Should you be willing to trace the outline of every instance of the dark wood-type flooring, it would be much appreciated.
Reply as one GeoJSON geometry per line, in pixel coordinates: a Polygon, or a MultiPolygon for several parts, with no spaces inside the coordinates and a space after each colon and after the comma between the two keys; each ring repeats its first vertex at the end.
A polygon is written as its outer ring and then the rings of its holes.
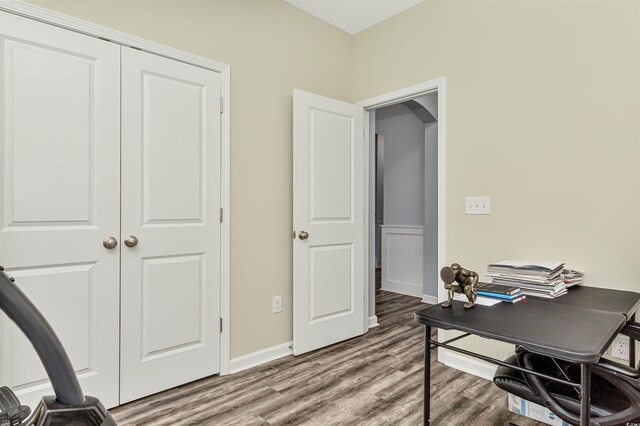
{"type": "MultiPolygon", "coordinates": [[[[376,305],[379,325],[362,336],[297,357],[290,356],[229,376],[213,376],[142,399],[111,410],[119,425],[279,425],[284,424],[307,425],[382,425],[422,425],[423,328],[413,320],[413,311],[424,306],[419,299],[377,290],[376,305]]],[[[491,382],[444,366],[434,360],[432,364],[432,425],[502,425],[537,426],[542,424],[509,412],[506,395],[491,382]]]]}

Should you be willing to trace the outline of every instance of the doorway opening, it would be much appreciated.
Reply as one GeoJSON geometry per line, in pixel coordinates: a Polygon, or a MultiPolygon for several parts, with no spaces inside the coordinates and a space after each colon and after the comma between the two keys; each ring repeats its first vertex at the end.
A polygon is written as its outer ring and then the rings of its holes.
{"type": "Polygon", "coordinates": [[[425,95],[371,111],[375,116],[375,144],[374,148],[375,164],[375,249],[376,285],[387,291],[422,298],[433,304],[437,298],[437,291],[431,278],[437,268],[437,135],[438,130],[437,91],[425,95]]]}
{"type": "Polygon", "coordinates": [[[365,145],[368,149],[365,165],[365,181],[368,185],[365,206],[368,210],[366,229],[367,240],[366,245],[368,287],[367,300],[368,315],[365,319],[365,329],[377,325],[375,310],[376,281],[385,290],[421,298],[424,303],[435,303],[443,297],[438,281],[438,266],[444,264],[444,216],[445,101],[445,79],[441,78],[360,102],[365,110],[365,145]]]}

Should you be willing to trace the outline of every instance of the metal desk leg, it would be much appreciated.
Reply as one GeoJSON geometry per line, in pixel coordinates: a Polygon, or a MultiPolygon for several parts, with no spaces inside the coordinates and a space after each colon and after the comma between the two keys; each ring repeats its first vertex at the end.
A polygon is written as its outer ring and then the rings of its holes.
{"type": "Polygon", "coordinates": [[[589,426],[590,422],[590,408],[591,386],[591,365],[583,363],[581,366],[581,384],[580,391],[581,397],[580,420],[580,426],[589,426]]]}
{"type": "MultiPolygon", "coordinates": [[[[633,338],[629,337],[629,366],[635,369],[636,365],[635,341],[633,338]]],[[[635,317],[636,317],[635,313],[630,317],[630,322],[635,322],[635,317]]]]}
{"type": "Polygon", "coordinates": [[[430,352],[431,350],[429,341],[431,336],[431,326],[425,326],[425,331],[424,368],[424,376],[423,419],[423,425],[430,425],[430,366],[431,356],[430,352]]]}

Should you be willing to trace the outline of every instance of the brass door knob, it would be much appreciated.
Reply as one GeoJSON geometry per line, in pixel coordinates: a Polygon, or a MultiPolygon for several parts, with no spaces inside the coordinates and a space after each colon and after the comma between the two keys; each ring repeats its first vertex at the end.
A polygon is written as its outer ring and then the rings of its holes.
{"type": "Polygon", "coordinates": [[[112,236],[107,236],[103,241],[103,246],[108,249],[112,249],[116,247],[118,243],[117,242],[116,238],[112,236]]]}
{"type": "Polygon", "coordinates": [[[135,236],[131,235],[130,235],[125,239],[124,244],[128,247],[134,247],[138,244],[138,240],[135,236]]]}
{"type": "Polygon", "coordinates": [[[305,240],[309,238],[309,234],[305,231],[300,231],[298,234],[300,240],[305,240]]]}

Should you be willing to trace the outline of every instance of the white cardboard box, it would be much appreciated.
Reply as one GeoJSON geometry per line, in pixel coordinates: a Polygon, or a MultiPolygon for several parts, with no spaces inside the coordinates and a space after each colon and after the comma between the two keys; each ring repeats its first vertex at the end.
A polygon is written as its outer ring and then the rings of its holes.
{"type": "Polygon", "coordinates": [[[546,408],[530,402],[512,394],[508,394],[508,403],[509,411],[522,415],[547,424],[555,426],[570,426],[570,424],[560,418],[546,408]]]}

